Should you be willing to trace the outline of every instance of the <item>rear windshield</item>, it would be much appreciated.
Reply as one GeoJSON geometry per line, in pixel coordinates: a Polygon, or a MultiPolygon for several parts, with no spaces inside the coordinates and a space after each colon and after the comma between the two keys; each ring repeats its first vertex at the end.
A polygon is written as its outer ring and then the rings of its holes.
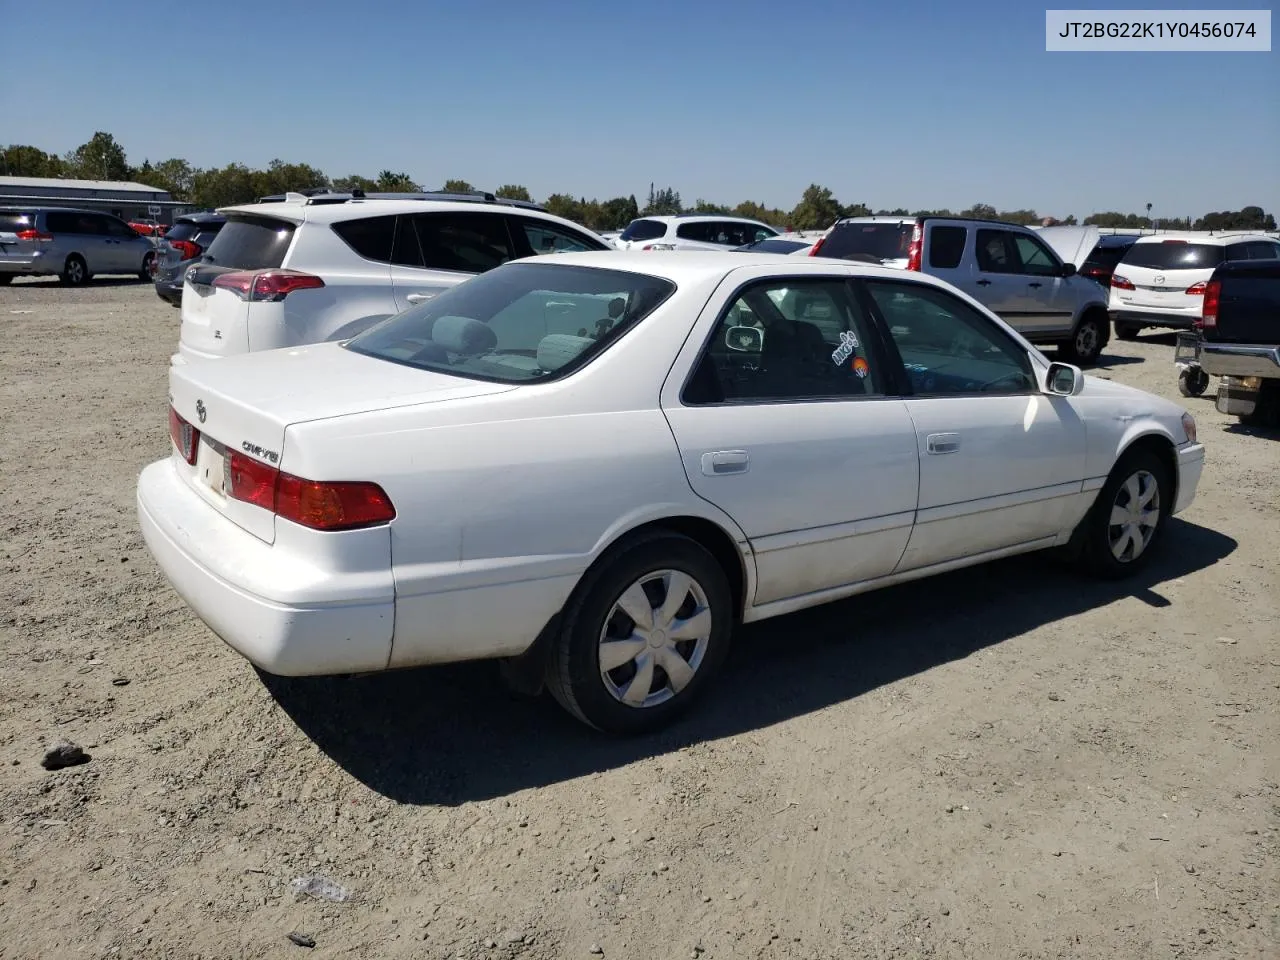
{"type": "Polygon", "coordinates": [[[280,267],[293,237],[296,225],[291,222],[269,217],[239,215],[229,219],[211,244],[206,257],[212,264],[239,269],[267,269],[280,267]]]}
{"type": "Polygon", "coordinates": [[[1202,269],[1215,267],[1224,261],[1224,247],[1216,245],[1164,241],[1148,243],[1135,243],[1125,254],[1121,260],[1122,264],[1155,269],[1202,269]]]}
{"type": "Polygon", "coordinates": [[[744,251],[762,253],[789,254],[812,245],[812,241],[787,240],[778,238],[769,238],[736,248],[737,250],[744,251]]]}
{"type": "Polygon", "coordinates": [[[620,239],[627,241],[640,241],[654,239],[665,236],[667,228],[666,222],[647,220],[634,220],[621,232],[620,239]]]}
{"type": "Polygon", "coordinates": [[[676,288],[668,281],[643,274],[542,262],[507,264],[481,274],[379,324],[351,340],[346,347],[362,354],[428,370],[476,379],[515,383],[535,382],[566,374],[590,361],[666,299],[676,288]]]}
{"type": "Polygon", "coordinates": [[[1122,246],[1108,246],[1096,245],[1085,262],[1084,267],[1113,267],[1119,263],[1129,248],[1122,246]]]}
{"type": "Polygon", "coordinates": [[[195,236],[197,232],[201,231],[201,226],[189,221],[179,221],[167,230],[165,235],[167,239],[174,240],[188,240],[195,236]]]}
{"type": "Polygon", "coordinates": [[[15,233],[22,230],[30,229],[32,221],[30,215],[24,213],[10,212],[0,212],[0,232],[8,232],[15,233]]]}
{"type": "Polygon", "coordinates": [[[847,222],[834,225],[820,249],[820,255],[833,258],[846,258],[856,255],[864,255],[883,260],[907,259],[914,227],[914,222],[847,222]]]}

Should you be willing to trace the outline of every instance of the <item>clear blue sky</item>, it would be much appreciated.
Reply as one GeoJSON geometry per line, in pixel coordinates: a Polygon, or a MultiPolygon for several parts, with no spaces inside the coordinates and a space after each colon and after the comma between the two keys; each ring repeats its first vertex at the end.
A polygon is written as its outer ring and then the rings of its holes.
{"type": "Polygon", "coordinates": [[[132,163],[180,155],[199,167],[238,161],[260,167],[275,157],[316,165],[332,176],[403,169],[431,189],[456,176],[486,188],[522,182],[539,200],[556,191],[601,198],[633,193],[643,202],[650,182],[673,186],[689,203],[698,198],[731,204],[747,198],[790,209],[811,181],[829,186],[843,203],[961,208],[978,202],[1063,216],[1112,209],[1184,216],[1256,203],[1280,213],[1280,53],[1046,54],[1043,4],[1019,0],[860,3],[850,0],[563,0],[553,3],[477,0],[454,2],[291,0],[176,0],[166,3],[0,0],[0,54],[10,69],[0,88],[0,143],[28,143],[63,154],[101,128],[117,136],[132,163]]]}

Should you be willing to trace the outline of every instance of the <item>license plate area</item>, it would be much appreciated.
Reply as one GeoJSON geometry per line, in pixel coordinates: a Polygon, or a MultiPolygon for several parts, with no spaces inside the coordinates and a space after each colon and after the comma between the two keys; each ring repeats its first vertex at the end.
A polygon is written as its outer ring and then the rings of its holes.
{"type": "Polygon", "coordinates": [[[229,472],[230,468],[230,456],[226,446],[202,434],[200,438],[200,447],[197,462],[197,472],[199,480],[206,488],[218,496],[225,498],[230,486],[229,472]]]}

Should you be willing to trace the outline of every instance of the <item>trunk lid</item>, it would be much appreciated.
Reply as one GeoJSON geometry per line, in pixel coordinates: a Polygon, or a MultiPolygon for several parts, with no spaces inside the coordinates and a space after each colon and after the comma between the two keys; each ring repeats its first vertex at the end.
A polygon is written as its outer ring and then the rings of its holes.
{"type": "Polygon", "coordinates": [[[196,464],[189,464],[174,450],[175,465],[190,487],[213,507],[246,530],[268,542],[274,542],[275,516],[269,511],[229,497],[226,483],[231,454],[242,453],[270,466],[285,469],[285,430],[292,424],[402,406],[431,403],[503,393],[515,389],[515,385],[471,380],[427,371],[355,353],[334,342],[298,348],[248,354],[221,362],[176,366],[170,368],[170,401],[176,412],[198,432],[196,464]]]}
{"type": "Polygon", "coordinates": [[[265,306],[242,299],[235,291],[212,286],[218,276],[231,272],[280,268],[285,262],[300,220],[288,216],[283,212],[270,216],[255,213],[229,213],[227,221],[198,263],[187,270],[182,288],[180,344],[202,357],[219,357],[247,353],[249,349],[249,322],[251,306],[265,306]]]}
{"type": "Polygon", "coordinates": [[[18,233],[33,230],[35,226],[35,216],[27,213],[14,211],[0,211],[0,262],[30,262],[38,248],[37,241],[19,239],[18,233]]]}
{"type": "Polygon", "coordinates": [[[1055,251],[1064,263],[1074,264],[1078,269],[1086,262],[1100,238],[1100,230],[1093,225],[1075,226],[1063,225],[1040,228],[1037,232],[1055,251]]]}

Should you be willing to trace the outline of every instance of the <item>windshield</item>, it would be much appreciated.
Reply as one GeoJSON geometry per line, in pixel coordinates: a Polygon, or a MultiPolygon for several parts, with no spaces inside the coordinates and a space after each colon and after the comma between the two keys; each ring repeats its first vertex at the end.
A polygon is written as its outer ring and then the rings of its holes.
{"type": "Polygon", "coordinates": [[[510,263],[480,275],[369,329],[349,342],[348,348],[366,355],[434,371],[473,378],[514,383],[534,382],[560,376],[582,366],[665,301],[676,288],[670,281],[642,274],[561,264],[510,263]]]}
{"type": "Polygon", "coordinates": [[[1224,261],[1224,248],[1219,245],[1202,244],[1172,241],[1135,243],[1125,254],[1121,262],[1126,265],[1157,269],[1203,269],[1215,267],[1224,261]]]}
{"type": "Polygon", "coordinates": [[[847,258],[857,255],[870,256],[882,261],[907,258],[915,222],[852,222],[838,223],[829,233],[820,250],[820,256],[835,258],[847,258]]]}
{"type": "Polygon", "coordinates": [[[749,252],[766,253],[791,254],[798,250],[812,246],[813,241],[791,240],[776,238],[767,238],[736,248],[736,250],[749,252]]]}

